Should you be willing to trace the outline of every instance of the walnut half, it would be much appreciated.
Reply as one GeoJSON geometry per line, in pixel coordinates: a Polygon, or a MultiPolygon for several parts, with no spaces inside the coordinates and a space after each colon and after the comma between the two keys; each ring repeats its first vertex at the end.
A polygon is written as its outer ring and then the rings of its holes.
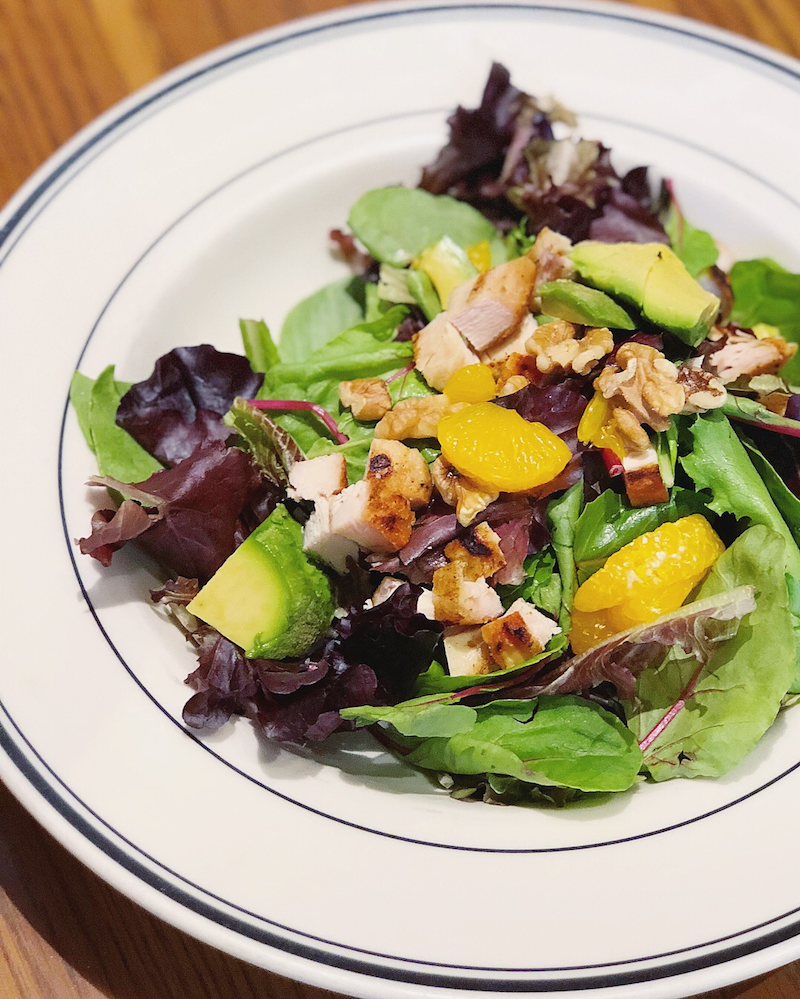
{"type": "Polygon", "coordinates": [[[665,431],[670,425],[669,416],[682,412],[685,402],[685,390],[678,382],[678,369],[661,352],[649,346],[630,341],[620,347],[613,362],[608,363],[595,381],[594,386],[612,405],[612,409],[620,408],[629,411],[640,424],[645,424],[657,431],[665,431]]]}
{"type": "Polygon", "coordinates": [[[557,320],[540,326],[526,342],[526,350],[535,357],[538,370],[543,374],[561,373],[585,375],[604,357],[614,348],[613,337],[608,328],[595,328],[587,330],[583,337],[577,339],[575,326],[563,320],[557,320]]]}

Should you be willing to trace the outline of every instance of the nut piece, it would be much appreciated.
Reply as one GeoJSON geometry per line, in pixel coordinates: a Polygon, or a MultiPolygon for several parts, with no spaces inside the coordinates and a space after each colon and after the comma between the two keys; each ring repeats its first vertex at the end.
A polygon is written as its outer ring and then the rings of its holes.
{"type": "Polygon", "coordinates": [[[492,576],[506,565],[506,559],[500,547],[500,538],[486,522],[472,526],[468,532],[445,546],[444,554],[452,562],[459,561],[463,565],[466,578],[470,580],[492,576]]]}
{"type": "Polygon", "coordinates": [[[409,398],[398,402],[396,406],[384,415],[375,428],[375,438],[380,439],[396,440],[433,438],[437,436],[439,422],[444,416],[458,411],[465,407],[466,403],[453,403],[443,394],[409,398]]]}
{"type": "Polygon", "coordinates": [[[431,498],[433,485],[430,471],[427,463],[420,452],[414,448],[410,448],[398,441],[382,439],[374,439],[370,447],[365,479],[381,481],[388,489],[405,497],[409,502],[413,510],[427,505],[431,498]]]}
{"type": "Polygon", "coordinates": [[[339,386],[339,396],[343,407],[350,408],[353,416],[360,421],[371,421],[381,419],[391,408],[392,404],[387,385],[383,379],[375,377],[341,382],[339,386]]]}
{"type": "Polygon", "coordinates": [[[560,373],[585,375],[604,357],[613,349],[614,344],[611,332],[606,328],[594,328],[587,331],[582,338],[576,340],[576,331],[573,325],[563,320],[557,320],[539,327],[526,343],[526,350],[536,357],[537,368],[543,374],[560,373]]]}
{"type": "Polygon", "coordinates": [[[682,411],[685,401],[685,391],[678,381],[677,367],[659,351],[647,345],[630,342],[620,347],[613,362],[608,363],[595,381],[594,386],[612,405],[612,410],[618,407],[629,410],[640,424],[645,424],[657,431],[665,431],[670,425],[669,417],[682,411]]]}
{"type": "Polygon", "coordinates": [[[727,398],[727,392],[722,382],[708,371],[693,366],[685,363],[678,368],[678,384],[683,387],[686,399],[683,413],[690,414],[702,412],[722,406],[727,398]]]}
{"type": "Polygon", "coordinates": [[[467,526],[492,502],[498,498],[500,492],[488,492],[461,473],[444,458],[440,455],[430,467],[433,483],[445,503],[456,508],[457,519],[462,526],[467,526]]]}

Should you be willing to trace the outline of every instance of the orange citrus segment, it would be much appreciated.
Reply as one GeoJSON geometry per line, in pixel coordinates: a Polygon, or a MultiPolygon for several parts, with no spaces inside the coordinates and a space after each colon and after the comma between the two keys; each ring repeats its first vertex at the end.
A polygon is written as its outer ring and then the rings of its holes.
{"type": "Polygon", "coordinates": [[[458,412],[445,416],[438,424],[438,436],[444,458],[460,472],[486,490],[502,492],[523,492],[532,490],[552,480],[565,468],[571,457],[571,452],[565,443],[542,424],[525,421],[516,411],[503,409],[489,401],[467,406],[458,412]]]}
{"type": "Polygon", "coordinates": [[[476,363],[465,366],[455,371],[445,384],[443,392],[452,402],[463,402],[474,403],[492,401],[496,396],[497,392],[495,380],[489,367],[483,364],[476,363]]]}

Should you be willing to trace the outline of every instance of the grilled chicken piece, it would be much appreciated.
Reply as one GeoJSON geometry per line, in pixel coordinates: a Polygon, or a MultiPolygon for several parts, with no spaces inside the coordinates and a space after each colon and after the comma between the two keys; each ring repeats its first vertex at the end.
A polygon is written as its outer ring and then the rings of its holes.
{"type": "Polygon", "coordinates": [[[503,611],[502,604],[496,591],[483,579],[469,580],[463,563],[455,561],[435,571],[433,575],[433,603],[435,619],[452,624],[467,625],[483,624],[499,616],[503,611]]]}
{"type": "Polygon", "coordinates": [[[459,332],[444,312],[438,315],[413,338],[415,365],[429,386],[441,392],[450,377],[463,366],[479,362],[479,357],[464,340],[459,332]]]}
{"type": "Polygon", "coordinates": [[[709,337],[709,346],[724,338],[724,346],[707,353],[702,366],[713,372],[725,384],[735,381],[740,377],[775,373],[797,353],[797,344],[787,342],[782,336],[772,336],[760,338],[746,331],[713,330],[709,337]]]}
{"type": "Polygon", "coordinates": [[[623,457],[622,461],[624,481],[628,499],[633,507],[643,507],[667,502],[669,498],[660,470],[655,449],[651,446],[640,453],[623,457]]]}
{"type": "Polygon", "coordinates": [[[367,464],[366,479],[382,482],[386,487],[407,498],[412,509],[418,509],[428,504],[431,498],[433,486],[429,466],[418,449],[408,447],[399,441],[383,439],[374,439],[370,448],[367,464]]]}
{"type": "Polygon", "coordinates": [[[414,516],[409,501],[378,481],[363,479],[350,486],[331,501],[331,529],[356,543],[367,551],[388,552],[397,551],[409,542],[414,516]]]}
{"type": "Polygon", "coordinates": [[[496,670],[496,665],[482,636],[480,626],[453,626],[445,628],[443,638],[449,673],[453,676],[482,675],[496,670]]]}
{"type": "Polygon", "coordinates": [[[357,543],[334,530],[331,523],[331,500],[326,497],[319,497],[316,502],[314,510],[305,525],[303,536],[303,548],[316,556],[342,575],[346,572],[348,558],[357,559],[359,552],[357,543]]]}
{"type": "Polygon", "coordinates": [[[315,502],[321,497],[329,497],[344,490],[347,486],[346,462],[343,454],[330,454],[295,462],[289,472],[290,487],[288,491],[289,496],[294,499],[302,499],[315,502]]]}
{"type": "Polygon", "coordinates": [[[446,545],[444,552],[447,558],[452,562],[458,561],[463,565],[466,578],[472,580],[492,576],[506,565],[506,560],[500,547],[500,538],[487,523],[481,523],[474,526],[463,535],[446,545]]]}
{"type": "Polygon", "coordinates": [[[481,634],[488,647],[488,651],[495,664],[505,669],[521,665],[543,651],[551,638],[561,630],[556,623],[537,609],[534,605],[522,599],[517,599],[502,616],[482,627],[481,634]]]}
{"type": "Polygon", "coordinates": [[[448,311],[450,321],[475,351],[485,351],[500,340],[514,333],[530,311],[529,304],[536,274],[536,265],[526,255],[491,269],[477,278],[469,291],[466,303],[460,308],[451,307],[448,311]]]}

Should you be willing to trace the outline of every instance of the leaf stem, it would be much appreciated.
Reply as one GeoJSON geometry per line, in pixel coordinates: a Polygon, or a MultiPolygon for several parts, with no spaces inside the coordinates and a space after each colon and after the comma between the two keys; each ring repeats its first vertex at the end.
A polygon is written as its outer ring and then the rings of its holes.
{"type": "Polygon", "coordinates": [[[339,430],[335,419],[326,409],[315,403],[302,400],[247,400],[250,405],[263,410],[271,410],[288,411],[292,410],[313,412],[326,426],[338,444],[345,444],[349,442],[349,438],[339,430]]]}
{"type": "Polygon", "coordinates": [[[693,696],[700,675],[706,665],[701,661],[677,700],[647,735],[639,743],[640,750],[644,753],[663,732],[685,706],[686,702],[693,696]]]}

